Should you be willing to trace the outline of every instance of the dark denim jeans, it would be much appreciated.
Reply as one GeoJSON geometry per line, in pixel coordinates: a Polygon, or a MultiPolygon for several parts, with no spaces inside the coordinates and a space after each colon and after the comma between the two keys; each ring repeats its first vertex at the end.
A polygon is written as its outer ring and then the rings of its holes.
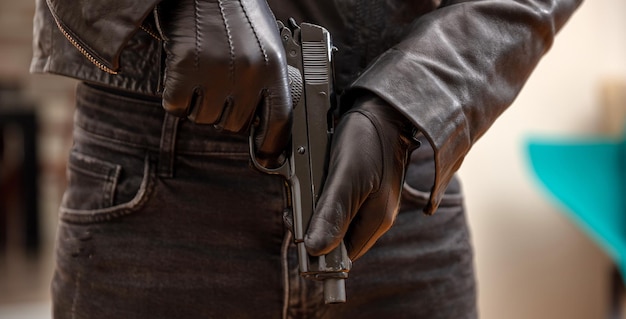
{"type": "Polygon", "coordinates": [[[250,167],[246,136],[220,134],[210,126],[199,126],[165,114],[159,101],[116,94],[82,84],[78,86],[73,145],[68,164],[69,180],[60,211],[56,256],[57,262],[52,286],[54,318],[151,318],[411,318],[476,318],[476,298],[471,246],[458,183],[452,185],[437,214],[429,217],[420,213],[429,195],[424,191],[432,182],[432,150],[425,147],[413,155],[414,162],[408,174],[401,212],[393,228],[363,257],[355,262],[347,283],[348,303],[339,305],[323,305],[321,283],[302,279],[298,276],[295,248],[283,223],[283,213],[287,203],[284,181],[279,177],[261,173],[250,167]]]}

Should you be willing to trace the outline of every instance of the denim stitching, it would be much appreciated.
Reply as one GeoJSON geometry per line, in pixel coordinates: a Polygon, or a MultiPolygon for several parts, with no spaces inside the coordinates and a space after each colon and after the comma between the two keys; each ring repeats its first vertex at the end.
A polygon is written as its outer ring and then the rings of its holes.
{"type": "Polygon", "coordinates": [[[62,207],[60,209],[60,218],[63,222],[78,224],[84,224],[104,222],[125,216],[141,209],[146,202],[150,199],[154,190],[155,182],[153,177],[152,168],[149,161],[149,157],[146,156],[144,168],[144,177],[138,193],[130,202],[102,209],[90,210],[80,210],[62,207]]]}
{"type": "Polygon", "coordinates": [[[71,309],[71,315],[72,319],[76,318],[76,309],[77,301],[79,294],[80,285],[81,277],[81,273],[79,269],[76,273],[76,280],[74,286],[74,292],[72,300],[71,309]]]}
{"type": "Polygon", "coordinates": [[[173,177],[174,166],[175,158],[174,160],[175,152],[176,140],[178,125],[180,119],[169,114],[166,114],[163,123],[159,154],[158,167],[157,171],[159,177],[169,178],[173,177]]]}
{"type": "Polygon", "coordinates": [[[290,289],[289,280],[288,250],[291,239],[291,232],[286,230],[281,249],[281,254],[283,281],[283,292],[284,290],[283,299],[283,305],[282,318],[284,319],[288,318],[289,302],[290,289]]]}
{"type": "MultiPolygon", "coordinates": [[[[146,144],[139,144],[121,140],[108,137],[89,131],[77,125],[76,125],[74,130],[80,130],[82,134],[89,136],[92,143],[95,140],[100,143],[111,143],[116,145],[125,147],[125,150],[128,150],[132,152],[136,152],[138,148],[147,150],[153,152],[159,152],[159,148],[150,146],[146,144]]],[[[249,151],[242,149],[241,152],[235,151],[215,151],[211,150],[207,151],[181,150],[177,150],[175,154],[185,155],[206,156],[229,157],[239,157],[244,158],[249,157],[249,151]]]]}

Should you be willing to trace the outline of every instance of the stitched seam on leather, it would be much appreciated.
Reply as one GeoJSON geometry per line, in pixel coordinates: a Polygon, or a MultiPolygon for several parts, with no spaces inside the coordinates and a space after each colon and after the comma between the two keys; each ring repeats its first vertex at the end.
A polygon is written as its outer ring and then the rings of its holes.
{"type": "Polygon", "coordinates": [[[194,65],[196,69],[199,67],[200,45],[199,25],[200,21],[198,6],[199,6],[198,1],[199,0],[195,0],[194,3],[194,8],[195,26],[194,24],[195,30],[195,52],[194,65]]]}
{"type": "MultiPolygon", "coordinates": [[[[269,62],[269,59],[266,51],[255,27],[250,18],[246,7],[242,1],[239,1],[241,7],[247,20],[249,25],[251,28],[264,59],[265,66],[268,66],[269,62]]],[[[270,90],[268,90],[266,97],[269,101],[268,105],[272,105],[273,97],[273,92],[270,90]]],[[[267,118],[273,118],[272,114],[267,114],[267,118]]],[[[266,109],[271,113],[273,108],[270,107],[266,109]]]]}
{"type": "Polygon", "coordinates": [[[268,58],[267,53],[261,41],[257,31],[249,16],[248,12],[244,4],[240,1],[239,2],[246,18],[250,26],[259,46],[259,48],[263,55],[265,64],[266,66],[269,62],[268,58]]]}
{"type": "Polygon", "coordinates": [[[75,34],[58,16],[51,3],[50,0],[46,0],[48,7],[58,29],[65,38],[87,59],[93,64],[101,70],[108,73],[113,74],[118,74],[117,70],[114,70],[108,61],[100,56],[97,51],[93,50],[92,48],[82,41],[75,34]]]}
{"type": "Polygon", "coordinates": [[[160,41],[161,39],[157,34],[157,33],[152,30],[151,27],[149,27],[145,25],[141,25],[140,28],[149,35],[155,39],[160,41]]]}
{"type": "Polygon", "coordinates": [[[234,46],[233,43],[232,36],[228,21],[225,14],[225,11],[222,0],[219,0],[218,4],[220,12],[226,33],[229,46],[230,59],[229,64],[229,68],[231,84],[234,86],[235,62],[234,64],[235,58],[234,46]]]}

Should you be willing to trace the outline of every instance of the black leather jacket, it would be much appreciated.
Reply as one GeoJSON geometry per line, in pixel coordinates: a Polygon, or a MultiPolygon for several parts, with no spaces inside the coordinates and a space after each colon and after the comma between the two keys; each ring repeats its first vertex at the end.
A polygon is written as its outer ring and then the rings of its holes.
{"type": "MultiPolygon", "coordinates": [[[[535,66],[550,47],[556,34],[583,0],[280,0],[268,0],[278,20],[294,17],[298,22],[311,22],[328,27],[339,50],[336,56],[337,90],[364,88],[377,94],[407,116],[429,140],[435,152],[435,179],[427,212],[434,212],[446,187],[471,147],[515,98],[535,66]]],[[[159,96],[163,53],[154,18],[154,7],[162,0],[83,0],[80,7],[71,1],[55,0],[38,0],[34,26],[34,57],[30,71],[54,73],[142,94],[159,96]]]]}

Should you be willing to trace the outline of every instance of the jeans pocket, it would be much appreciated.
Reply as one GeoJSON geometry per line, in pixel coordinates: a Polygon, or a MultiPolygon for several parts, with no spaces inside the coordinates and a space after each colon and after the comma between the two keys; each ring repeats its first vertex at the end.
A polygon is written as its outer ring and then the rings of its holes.
{"type": "MultiPolygon", "coordinates": [[[[405,211],[414,209],[423,210],[427,205],[431,195],[430,191],[423,191],[413,187],[409,182],[405,182],[403,186],[402,195],[402,204],[401,211],[405,211]]],[[[438,211],[451,208],[461,208],[463,204],[463,197],[461,193],[446,191],[442,197],[440,204],[439,203],[438,211]]]]}
{"type": "MultiPolygon", "coordinates": [[[[433,161],[413,161],[409,164],[402,192],[402,202],[401,211],[422,210],[426,207],[431,196],[431,188],[434,183],[435,175],[435,169],[433,161]]],[[[457,176],[454,176],[444,193],[440,202],[438,211],[453,209],[458,209],[462,208],[463,202],[463,196],[461,186],[457,176]]]]}
{"type": "Polygon", "coordinates": [[[73,149],[69,157],[67,171],[67,178],[68,184],[62,199],[60,210],[60,219],[66,222],[77,223],[88,223],[108,221],[121,216],[129,214],[137,210],[146,200],[151,186],[152,178],[150,163],[147,156],[143,164],[143,176],[134,176],[126,170],[124,165],[115,163],[82,153],[73,149]],[[137,180],[138,186],[130,187],[126,180],[137,180]]]}

